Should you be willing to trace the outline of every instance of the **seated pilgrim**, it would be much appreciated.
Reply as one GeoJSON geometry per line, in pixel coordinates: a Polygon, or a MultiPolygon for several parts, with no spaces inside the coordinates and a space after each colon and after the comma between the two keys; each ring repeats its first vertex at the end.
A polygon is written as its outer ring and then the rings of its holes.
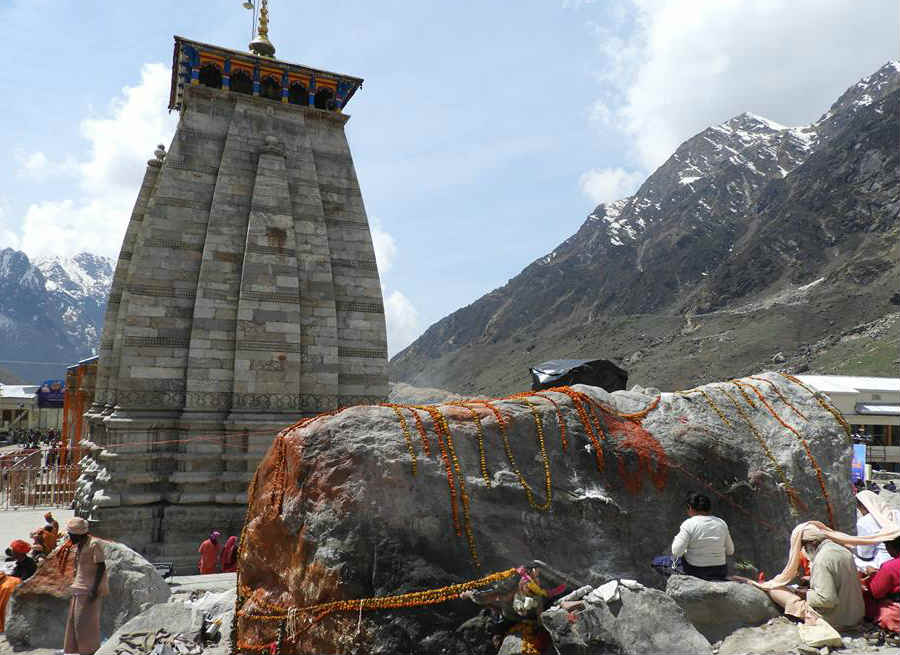
{"type": "Polygon", "coordinates": [[[883,628],[895,632],[900,632],[900,575],[900,537],[884,544],[890,557],[877,571],[870,569],[866,570],[871,576],[867,583],[868,593],[864,594],[866,609],[866,617],[883,628]]]}
{"type": "Polygon", "coordinates": [[[785,614],[808,624],[815,624],[822,618],[834,628],[850,627],[859,623],[864,616],[865,608],[857,570],[852,553],[846,546],[856,541],[855,537],[831,530],[815,520],[796,526],[791,537],[791,549],[786,568],[777,576],[764,584],[748,581],[766,591],[775,603],[784,608],[785,614]],[[809,586],[793,588],[789,586],[800,570],[801,550],[811,564],[809,586]]]}
{"type": "Polygon", "coordinates": [[[727,575],[727,556],[734,555],[734,545],[726,522],[720,518],[710,514],[711,504],[707,496],[695,493],[688,498],[687,511],[689,518],[682,523],[679,531],[672,543],[672,559],[682,558],[682,566],[685,574],[708,580],[724,580],[727,575]]]}
{"type": "MultiPolygon", "coordinates": [[[[889,509],[884,501],[876,494],[868,490],[861,490],[856,496],[858,514],[857,525],[857,536],[869,536],[900,525],[900,512],[889,509]]],[[[876,544],[866,545],[859,545],[855,546],[857,569],[864,570],[871,568],[878,569],[881,565],[892,559],[886,548],[884,542],[876,544]]]]}

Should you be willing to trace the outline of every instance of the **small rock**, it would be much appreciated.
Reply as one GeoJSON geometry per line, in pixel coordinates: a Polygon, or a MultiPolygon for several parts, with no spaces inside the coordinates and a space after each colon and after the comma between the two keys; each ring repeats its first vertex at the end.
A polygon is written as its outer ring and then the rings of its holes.
{"type": "Polygon", "coordinates": [[[786,359],[782,352],[777,352],[771,357],[771,361],[774,363],[782,363],[786,361],[786,359]]]}

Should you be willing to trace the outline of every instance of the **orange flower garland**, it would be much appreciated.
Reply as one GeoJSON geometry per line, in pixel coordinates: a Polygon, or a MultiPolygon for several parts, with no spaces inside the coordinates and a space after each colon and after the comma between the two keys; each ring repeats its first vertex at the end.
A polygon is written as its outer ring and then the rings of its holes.
{"type": "Polygon", "coordinates": [[[410,431],[407,423],[402,413],[400,406],[392,404],[384,403],[379,406],[389,407],[393,410],[400,423],[407,447],[411,460],[411,471],[413,476],[415,477],[417,473],[417,460],[410,431]]]}
{"type": "Polygon", "coordinates": [[[542,419],[534,403],[525,398],[520,399],[527,405],[533,416],[535,423],[538,443],[543,464],[545,479],[545,500],[544,504],[534,507],[541,511],[545,511],[549,510],[552,503],[552,484],[550,464],[546,449],[544,436],[542,419]]]}
{"type": "Polygon", "coordinates": [[[461,497],[464,520],[464,526],[467,540],[472,558],[476,568],[480,568],[480,562],[476,546],[471,520],[469,499],[465,485],[465,477],[461,469],[459,461],[456,453],[448,423],[443,415],[438,408],[433,407],[439,417],[451,458],[455,469],[461,497]]]}
{"type": "Polygon", "coordinates": [[[752,422],[736,398],[725,389],[720,389],[729,399],[758,442],[773,465],[781,480],[784,486],[785,492],[789,500],[796,509],[805,509],[805,505],[801,502],[797,493],[793,488],[780,464],[771,451],[766,442],[763,436],[752,422]]]}
{"type": "Polygon", "coordinates": [[[587,435],[593,447],[598,472],[603,472],[605,465],[603,451],[596,434],[595,434],[586,410],[583,405],[580,398],[580,394],[569,387],[555,387],[548,390],[550,391],[562,393],[569,397],[577,413],[587,435]]]}
{"type": "Polygon", "coordinates": [[[820,405],[824,409],[833,415],[842,427],[849,438],[852,432],[850,426],[839,411],[822,398],[820,393],[811,388],[794,376],[784,373],[778,373],[783,377],[794,383],[799,385],[812,395],[820,405]]]}
{"type": "Polygon", "coordinates": [[[804,420],[808,420],[806,416],[795,407],[782,393],[776,384],[767,379],[756,376],[750,376],[751,379],[768,384],[773,390],[782,402],[792,410],[797,415],[804,420]]]}
{"type": "Polygon", "coordinates": [[[742,387],[742,383],[738,380],[731,380],[730,383],[736,387],[743,397],[746,402],[753,408],[755,409],[756,405],[750,396],[744,391],[742,387]]]}
{"type": "Polygon", "coordinates": [[[404,406],[413,416],[423,447],[424,452],[427,456],[431,456],[431,449],[424,424],[421,419],[416,408],[409,406],[404,406]]]}
{"type": "Polygon", "coordinates": [[[765,399],[761,393],[752,385],[748,383],[740,383],[741,386],[746,386],[753,390],[759,399],[777,421],[784,427],[793,433],[801,443],[813,468],[821,489],[829,519],[828,524],[833,527],[835,525],[833,509],[827,489],[823,473],[816,460],[805,438],[794,428],[785,422],[765,399]]]}
{"type": "Polygon", "coordinates": [[[479,415],[474,409],[463,403],[452,403],[452,404],[466,409],[470,414],[476,429],[476,435],[479,452],[480,469],[482,477],[487,487],[491,488],[491,481],[489,472],[487,466],[483,427],[479,415]]]}
{"type": "Polygon", "coordinates": [[[426,406],[416,407],[428,412],[432,419],[433,425],[433,429],[437,437],[438,442],[447,477],[451,504],[451,509],[452,519],[455,531],[458,536],[462,536],[462,529],[459,520],[457,504],[457,494],[452,465],[442,433],[442,428],[439,414],[435,408],[426,406]]]}
{"type": "Polygon", "coordinates": [[[512,568],[473,580],[443,587],[397,595],[334,601],[295,608],[289,608],[271,605],[268,610],[271,614],[252,614],[242,609],[235,613],[243,619],[260,621],[281,621],[307,614],[313,614],[312,623],[316,623],[333,612],[354,612],[417,607],[438,604],[459,598],[463,592],[483,587],[516,575],[518,570],[512,568]]]}
{"type": "Polygon", "coordinates": [[[543,398],[552,403],[556,411],[563,453],[566,452],[568,448],[567,433],[567,426],[560,407],[556,401],[542,393],[536,392],[533,395],[543,398]]]}

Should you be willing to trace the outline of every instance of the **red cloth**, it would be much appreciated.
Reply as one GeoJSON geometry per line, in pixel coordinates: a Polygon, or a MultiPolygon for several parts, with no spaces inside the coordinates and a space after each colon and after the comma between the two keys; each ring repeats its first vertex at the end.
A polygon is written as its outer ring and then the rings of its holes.
{"type": "Polygon", "coordinates": [[[232,572],[236,571],[237,558],[236,545],[237,540],[235,536],[230,536],[226,542],[225,546],[222,552],[222,572],[232,572]]]}
{"type": "Polygon", "coordinates": [[[200,558],[198,566],[201,574],[209,574],[216,573],[218,556],[220,549],[219,545],[208,539],[203,541],[198,549],[200,554],[200,558]]]}
{"type": "Polygon", "coordinates": [[[885,596],[900,593],[900,558],[893,558],[883,564],[868,582],[868,592],[863,594],[866,605],[866,616],[883,628],[895,632],[900,632],[900,603],[885,596]]]}
{"type": "Polygon", "coordinates": [[[31,546],[26,542],[22,540],[18,540],[11,541],[10,548],[12,552],[18,554],[26,555],[31,551],[31,546]]]}

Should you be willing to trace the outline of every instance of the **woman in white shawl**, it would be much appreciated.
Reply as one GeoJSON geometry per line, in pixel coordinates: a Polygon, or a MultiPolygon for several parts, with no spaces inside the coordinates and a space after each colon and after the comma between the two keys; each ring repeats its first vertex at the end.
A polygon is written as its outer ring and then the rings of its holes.
{"type": "MultiPolygon", "coordinates": [[[[869,536],[893,528],[900,526],[900,511],[888,508],[885,502],[874,492],[867,490],[862,490],[856,494],[858,514],[857,523],[857,536],[869,536]]],[[[868,568],[878,569],[883,563],[892,559],[883,542],[875,545],[856,545],[854,557],[857,568],[862,571],[868,568]]]]}

